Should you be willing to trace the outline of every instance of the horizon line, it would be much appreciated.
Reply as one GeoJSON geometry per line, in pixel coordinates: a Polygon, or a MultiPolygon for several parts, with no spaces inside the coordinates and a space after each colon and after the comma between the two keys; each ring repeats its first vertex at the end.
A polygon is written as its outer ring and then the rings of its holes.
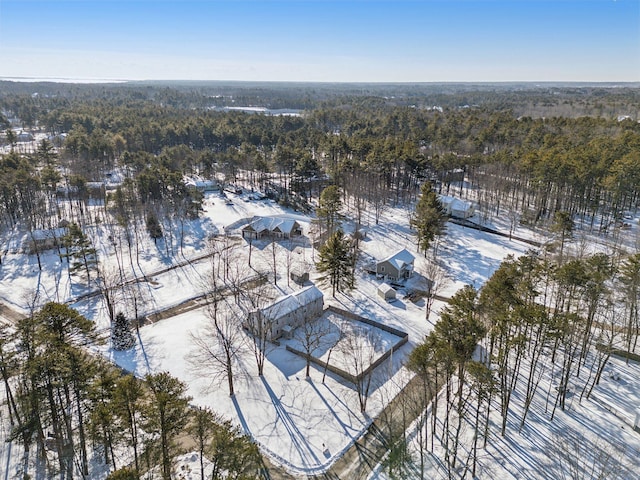
{"type": "Polygon", "coordinates": [[[640,80],[607,80],[603,81],[583,80],[460,80],[447,80],[431,81],[427,80],[415,81],[378,81],[374,80],[340,81],[288,80],[257,80],[203,79],[132,79],[110,78],[74,77],[46,77],[14,76],[0,76],[0,81],[19,83],[39,83],[103,84],[151,83],[149,82],[166,83],[241,83],[264,84],[309,84],[348,85],[370,84],[379,85],[435,85],[450,84],[483,85],[532,84],[537,85],[562,84],[595,85],[640,85],[640,80]]]}

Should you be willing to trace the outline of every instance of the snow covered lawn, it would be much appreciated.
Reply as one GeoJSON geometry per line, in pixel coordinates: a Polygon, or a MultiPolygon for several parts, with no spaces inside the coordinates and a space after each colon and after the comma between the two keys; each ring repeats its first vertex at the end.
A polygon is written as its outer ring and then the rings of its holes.
{"type": "MultiPolygon", "coordinates": [[[[202,331],[208,320],[203,309],[196,310],[143,327],[140,344],[132,352],[106,352],[114,361],[139,375],[166,370],[187,382],[194,404],[208,405],[237,423],[259,443],[263,452],[294,474],[313,474],[323,472],[359,437],[388,400],[408,377],[401,365],[409,352],[432,329],[432,323],[425,321],[423,302],[413,303],[402,298],[390,305],[375,294],[379,281],[364,272],[357,278],[357,289],[348,295],[338,294],[335,300],[325,293],[325,302],[409,333],[409,343],[402,347],[375,372],[374,384],[365,415],[360,412],[357,393],[352,384],[329,372],[322,384],[323,369],[312,366],[311,379],[304,379],[306,360],[285,350],[285,343],[268,351],[264,377],[257,377],[253,355],[247,352],[242,361],[245,371],[237,380],[235,397],[230,399],[224,385],[211,389],[207,372],[194,372],[186,360],[193,354],[192,335],[202,331]]],[[[510,253],[519,254],[526,250],[527,246],[499,238],[494,242],[490,235],[451,225],[446,242],[440,252],[442,262],[450,267],[449,272],[453,279],[450,291],[455,291],[455,286],[475,280],[478,287],[498,267],[503,257],[510,253]]],[[[378,258],[405,246],[416,252],[405,229],[371,228],[369,240],[361,244],[364,251],[378,258]]],[[[175,295],[186,295],[183,273],[172,272],[155,277],[161,288],[175,295]]],[[[398,337],[377,329],[381,338],[380,354],[398,341],[398,337]]],[[[269,246],[261,249],[254,249],[254,261],[268,264],[269,246]]],[[[346,359],[340,360],[339,348],[332,351],[331,363],[348,365],[346,359]]],[[[416,253],[416,269],[419,273],[425,259],[416,253]]],[[[281,289],[294,288],[286,286],[282,279],[278,284],[281,289]]],[[[328,353],[326,346],[321,353],[323,359],[328,353]]],[[[308,249],[304,256],[311,258],[313,253],[308,249]]],[[[436,302],[434,312],[443,304],[436,302]]]]}
{"type": "MultiPolygon", "coordinates": [[[[409,341],[376,369],[366,414],[360,412],[357,392],[352,384],[329,372],[322,384],[323,370],[312,366],[311,379],[304,379],[306,361],[281,346],[269,349],[263,377],[258,377],[252,351],[247,350],[241,357],[242,374],[236,378],[236,396],[229,397],[225,384],[212,388],[209,372],[194,370],[188,361],[194,354],[193,335],[198,335],[209,321],[204,308],[197,309],[142,327],[136,348],[126,352],[115,352],[104,346],[101,353],[137,375],[167,371],[186,382],[194,404],[208,405],[240,426],[257,441],[263,452],[293,473],[312,474],[325,471],[361,434],[409,376],[401,366],[411,350],[431,329],[443,302],[436,301],[430,321],[425,320],[424,301],[413,302],[402,297],[402,288],[397,302],[386,303],[375,293],[380,282],[365,272],[358,270],[356,289],[347,295],[339,294],[333,299],[326,290],[324,302],[409,333],[409,341]]],[[[228,205],[215,195],[206,195],[205,217],[187,226],[182,253],[174,242],[174,257],[168,256],[162,239],[157,245],[141,231],[139,263],[131,266],[130,279],[146,272],[149,281],[138,284],[137,296],[142,314],[160,311],[200,295],[207,288],[205,278],[212,267],[207,259],[191,262],[185,261],[206,254],[204,239],[213,233],[222,233],[225,226],[254,215],[285,215],[300,222],[306,235],[311,218],[287,211],[270,202],[243,201],[233,198],[233,205],[228,205]],[[180,262],[184,266],[158,273],[180,262]]],[[[451,280],[439,294],[449,296],[467,282],[480,287],[508,254],[518,255],[529,249],[527,245],[450,224],[447,235],[440,245],[438,261],[444,266],[451,280]]],[[[37,289],[41,300],[67,301],[86,291],[84,286],[70,280],[56,252],[43,254],[43,271],[39,273],[35,257],[9,253],[3,260],[0,299],[26,312],[29,299],[37,289]]],[[[251,270],[276,271],[279,278],[273,294],[286,294],[299,287],[287,280],[287,266],[311,268],[311,282],[317,282],[317,275],[312,267],[315,255],[305,238],[296,243],[285,241],[276,243],[274,268],[273,250],[269,242],[256,242],[251,246],[240,237],[229,237],[239,264],[248,263],[249,250],[252,250],[251,270]]],[[[418,274],[424,271],[428,261],[415,250],[415,240],[408,227],[408,218],[403,210],[390,208],[378,225],[370,225],[367,239],[361,242],[362,252],[372,258],[381,259],[405,247],[416,256],[415,269],[418,274]]],[[[100,259],[106,267],[129,262],[129,252],[117,253],[106,239],[109,229],[102,225],[93,227],[100,259]]],[[[102,297],[98,295],[73,304],[82,314],[95,321],[99,328],[106,329],[109,323],[102,297]]],[[[397,337],[384,331],[381,336],[381,353],[397,342],[397,337]]],[[[338,349],[333,349],[331,362],[342,363],[338,349]]],[[[406,292],[422,277],[417,275],[406,284],[406,292]]]]}
{"type": "MultiPolygon", "coordinates": [[[[385,353],[389,351],[403,338],[379,327],[349,319],[331,310],[326,310],[319,320],[321,326],[318,330],[323,332],[320,345],[311,352],[311,356],[321,361],[328,363],[344,370],[355,377],[364,369],[368,368],[369,364],[378,361],[385,353]],[[367,359],[367,365],[354,365],[354,360],[367,359]],[[354,358],[353,345],[359,346],[358,358],[354,358]],[[354,342],[353,338],[359,338],[354,342]]],[[[302,352],[305,351],[303,339],[301,332],[291,340],[280,342],[302,352]]]]}

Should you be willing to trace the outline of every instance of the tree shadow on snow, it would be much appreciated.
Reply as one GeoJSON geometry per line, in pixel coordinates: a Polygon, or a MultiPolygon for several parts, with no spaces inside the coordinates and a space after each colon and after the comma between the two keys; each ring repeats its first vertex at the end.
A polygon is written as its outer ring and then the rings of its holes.
{"type": "Polygon", "coordinates": [[[288,434],[293,448],[299,453],[301,461],[308,466],[314,466],[320,464],[321,460],[315,453],[309,444],[305,436],[300,430],[278,397],[273,391],[265,378],[261,377],[264,386],[273,404],[276,413],[277,419],[282,425],[288,434]]]}

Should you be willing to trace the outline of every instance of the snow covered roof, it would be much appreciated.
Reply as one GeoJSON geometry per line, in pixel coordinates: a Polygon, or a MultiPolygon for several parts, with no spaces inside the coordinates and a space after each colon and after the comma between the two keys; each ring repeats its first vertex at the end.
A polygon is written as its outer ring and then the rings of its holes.
{"type": "Polygon", "coordinates": [[[400,270],[404,268],[412,268],[413,263],[415,258],[408,250],[403,249],[378,263],[389,262],[396,268],[400,270]]]}
{"type": "Polygon", "coordinates": [[[450,196],[440,195],[439,199],[445,209],[451,211],[470,211],[473,207],[473,203],[469,202],[450,196]]]}
{"type": "Polygon", "coordinates": [[[266,307],[261,310],[263,316],[271,320],[275,320],[311,303],[319,298],[323,298],[323,294],[318,288],[313,285],[311,285],[288,295],[279,298],[272,304],[266,307]]]}
{"type": "Polygon", "coordinates": [[[270,320],[274,320],[281,317],[286,315],[299,308],[300,308],[300,305],[296,298],[291,295],[287,295],[279,298],[275,302],[261,310],[262,315],[270,320]]]}
{"type": "Polygon", "coordinates": [[[258,232],[262,232],[266,230],[270,232],[275,232],[275,231],[288,234],[292,233],[297,224],[296,220],[276,217],[254,217],[254,220],[249,223],[246,228],[258,232]]]}
{"type": "Polygon", "coordinates": [[[264,231],[269,229],[264,219],[260,217],[252,221],[245,227],[243,228],[250,230],[260,233],[264,231]]]}
{"type": "Polygon", "coordinates": [[[34,138],[32,134],[27,132],[21,132],[17,135],[17,139],[20,143],[21,142],[33,141],[34,138]]]}
{"type": "Polygon", "coordinates": [[[312,285],[297,291],[292,294],[298,301],[302,305],[306,305],[318,299],[323,298],[323,294],[316,286],[312,285]]]}
{"type": "Polygon", "coordinates": [[[390,285],[386,283],[382,283],[382,284],[378,286],[378,291],[385,294],[388,292],[395,292],[394,288],[390,285]]]}
{"type": "Polygon", "coordinates": [[[191,177],[186,175],[182,178],[185,185],[197,188],[211,188],[216,186],[216,182],[212,180],[204,179],[201,177],[196,175],[191,177]]]}
{"type": "Polygon", "coordinates": [[[283,233],[291,233],[293,230],[296,223],[294,220],[288,219],[283,219],[275,225],[272,229],[272,231],[279,231],[283,233]]]}
{"type": "Polygon", "coordinates": [[[56,228],[54,229],[38,229],[32,231],[32,238],[37,241],[42,241],[48,239],[59,238],[65,236],[67,232],[67,228],[56,228]]]}

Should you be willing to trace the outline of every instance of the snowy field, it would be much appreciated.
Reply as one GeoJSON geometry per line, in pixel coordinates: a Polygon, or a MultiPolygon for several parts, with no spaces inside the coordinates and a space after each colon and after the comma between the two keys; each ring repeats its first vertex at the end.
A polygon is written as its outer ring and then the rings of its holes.
{"type": "MultiPolygon", "coordinates": [[[[409,376],[402,365],[410,351],[432,328],[443,302],[436,301],[429,322],[425,318],[424,299],[414,303],[402,296],[420,283],[429,261],[415,250],[415,239],[408,227],[408,217],[403,209],[389,208],[377,226],[370,217],[367,237],[360,245],[366,258],[381,259],[405,247],[416,256],[415,269],[417,274],[399,293],[397,302],[387,303],[375,294],[380,281],[363,270],[357,270],[357,288],[348,295],[337,294],[335,300],[326,288],[324,302],[407,332],[410,340],[375,372],[374,383],[365,414],[360,412],[357,393],[351,384],[329,372],[322,384],[323,370],[312,366],[311,379],[304,379],[305,360],[285,350],[284,345],[269,347],[264,377],[258,377],[252,352],[247,349],[241,357],[241,373],[236,380],[236,395],[231,399],[224,384],[211,387],[211,374],[194,369],[188,360],[194,356],[194,335],[199,335],[210,321],[204,308],[196,309],[141,327],[138,345],[129,352],[115,352],[106,347],[101,351],[106,357],[138,375],[167,371],[186,382],[194,404],[207,405],[238,424],[256,440],[265,454],[294,474],[316,474],[325,471],[364,431],[371,421],[409,376]]],[[[230,195],[231,206],[214,194],[206,196],[204,217],[187,225],[183,249],[179,249],[174,231],[173,255],[168,255],[164,239],[155,245],[143,231],[139,239],[139,261],[129,266],[131,279],[146,274],[149,281],[137,285],[142,313],[153,313],[182,303],[203,293],[207,289],[206,277],[212,266],[208,258],[189,261],[206,255],[205,239],[212,234],[224,232],[224,227],[256,215],[277,215],[295,219],[302,225],[304,234],[308,234],[311,218],[288,211],[269,201],[245,201],[245,196],[230,195]]],[[[69,277],[55,250],[42,256],[43,271],[39,272],[35,257],[16,254],[23,239],[15,234],[8,242],[13,246],[1,265],[0,300],[26,313],[35,289],[39,294],[39,301],[67,301],[103,329],[109,326],[103,299],[99,295],[78,301],[73,300],[87,291],[86,285],[69,277]]],[[[526,244],[449,223],[438,250],[438,261],[446,270],[449,278],[438,293],[446,298],[466,283],[480,288],[508,254],[519,255],[532,247],[526,244]]],[[[277,272],[278,283],[270,286],[269,295],[274,298],[300,288],[288,280],[286,265],[309,269],[317,255],[304,238],[292,243],[285,241],[276,244],[276,262],[273,266],[271,244],[265,240],[252,244],[252,267],[241,272],[250,275],[256,271],[277,272]]],[[[87,232],[96,237],[100,258],[106,268],[121,261],[128,265],[129,253],[106,240],[111,230],[104,224],[91,227],[87,232]]],[[[240,237],[228,237],[239,265],[248,263],[250,245],[240,237]]],[[[526,447],[517,443],[512,448],[521,453],[524,463],[527,458],[526,447]]],[[[496,446],[509,459],[509,449],[496,446]]],[[[487,470],[500,463],[488,461],[487,470]]],[[[311,282],[317,281],[316,274],[311,269],[311,282]]],[[[497,450],[485,454],[498,458],[497,450]]],[[[583,416],[596,414],[588,409],[583,416]]]]}
{"type": "MultiPolygon", "coordinates": [[[[205,239],[223,232],[225,227],[241,220],[255,215],[266,216],[284,215],[302,222],[303,229],[308,230],[308,217],[285,211],[271,200],[246,202],[237,195],[227,194],[233,201],[229,205],[215,194],[208,194],[203,204],[204,212],[200,219],[186,224],[183,249],[178,244],[178,227],[174,225],[175,232],[166,232],[165,238],[155,244],[149,237],[143,226],[136,241],[138,252],[133,251],[130,257],[124,237],[116,226],[105,223],[86,226],[84,231],[94,242],[103,269],[107,271],[115,269],[120,262],[128,272],[127,278],[154,277],[155,282],[146,289],[156,291],[149,300],[153,303],[147,309],[154,310],[178,303],[190,297],[200,286],[196,280],[193,265],[188,264],[183,268],[176,268],[173,273],[160,278],[155,273],[207,254],[205,239]],[[176,291],[176,285],[182,288],[176,291]]],[[[41,253],[42,272],[39,270],[36,255],[22,255],[23,246],[29,239],[28,234],[17,230],[6,233],[3,243],[7,253],[2,260],[0,286],[0,299],[12,307],[27,314],[35,292],[39,295],[40,302],[53,301],[64,302],[71,301],[90,290],[95,290],[95,284],[88,288],[86,282],[69,276],[65,263],[61,261],[56,249],[41,253]]],[[[100,215],[105,208],[101,205],[87,207],[92,216],[100,215]]],[[[100,322],[101,318],[93,313],[90,318],[100,322]]],[[[231,242],[240,243],[240,238],[229,237],[231,242]]],[[[248,253],[248,245],[242,241],[242,246],[248,253]]]]}
{"type": "MultiPolygon", "coordinates": [[[[284,345],[273,348],[268,352],[264,378],[258,378],[251,352],[247,353],[243,362],[246,372],[238,379],[235,398],[229,398],[224,386],[211,390],[206,374],[194,373],[186,361],[193,352],[192,334],[201,331],[207,320],[204,310],[197,310],[141,328],[141,341],[134,351],[125,353],[105,352],[119,364],[141,375],[166,370],[186,381],[195,404],[208,405],[237,423],[259,443],[264,453],[291,472],[298,474],[312,474],[324,471],[358,438],[398,387],[398,378],[407,378],[402,365],[409,352],[432,329],[432,323],[426,321],[423,306],[401,298],[392,304],[377,298],[376,291],[380,281],[362,271],[357,280],[357,289],[348,296],[339,294],[335,300],[325,290],[325,302],[410,333],[409,343],[393,354],[390,365],[385,364],[377,370],[366,414],[360,414],[357,395],[352,385],[329,372],[323,385],[321,381],[323,372],[317,367],[312,367],[310,381],[304,378],[305,360],[285,350],[284,345]]],[[[446,244],[441,247],[440,254],[443,264],[448,265],[452,281],[447,289],[451,294],[461,285],[471,282],[479,286],[491,275],[506,255],[523,253],[528,246],[450,224],[446,244]]],[[[421,266],[426,260],[417,254],[408,227],[400,222],[407,218],[398,211],[391,210],[388,225],[371,228],[368,240],[361,244],[363,251],[379,259],[402,248],[408,248],[416,254],[416,270],[420,273],[421,266]],[[393,223],[396,217],[401,221],[393,223]]],[[[187,288],[191,280],[175,271],[153,277],[161,286],[155,292],[165,289],[173,294],[170,304],[190,296],[194,291],[187,288]]],[[[269,249],[267,245],[262,249],[265,267],[268,263],[269,249]]],[[[308,246],[303,254],[306,262],[314,256],[308,246]]],[[[287,291],[286,279],[277,282],[282,290],[287,291]]],[[[241,250],[246,256],[248,248],[245,244],[241,250]]]]}

